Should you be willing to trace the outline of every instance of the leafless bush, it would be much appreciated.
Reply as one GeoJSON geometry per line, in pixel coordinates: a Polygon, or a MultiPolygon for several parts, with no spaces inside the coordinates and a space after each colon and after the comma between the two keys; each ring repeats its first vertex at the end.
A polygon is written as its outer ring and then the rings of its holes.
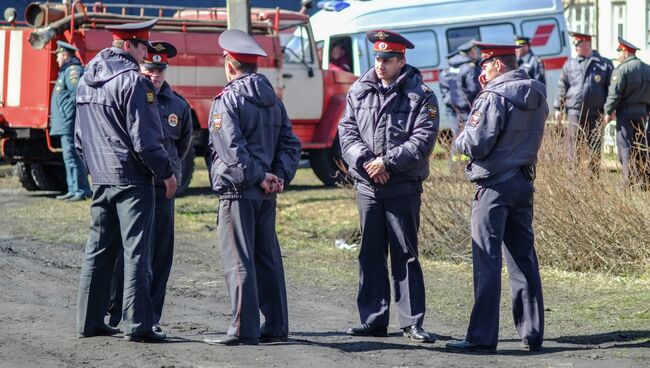
{"type": "MultiPolygon", "coordinates": [[[[624,273],[645,272],[650,264],[650,240],[647,233],[650,228],[650,193],[642,191],[622,189],[620,172],[602,168],[616,168],[616,161],[606,160],[597,174],[589,166],[588,150],[581,148],[583,158],[574,163],[568,160],[566,140],[561,130],[550,127],[547,130],[539,157],[537,178],[536,183],[534,223],[536,238],[536,247],[542,264],[566,270],[582,271],[595,270],[620,274],[624,273]]],[[[475,186],[465,181],[464,177],[435,159],[431,164],[432,174],[425,184],[422,212],[421,245],[422,252],[438,259],[469,259],[471,254],[470,239],[470,212],[475,186]]]]}

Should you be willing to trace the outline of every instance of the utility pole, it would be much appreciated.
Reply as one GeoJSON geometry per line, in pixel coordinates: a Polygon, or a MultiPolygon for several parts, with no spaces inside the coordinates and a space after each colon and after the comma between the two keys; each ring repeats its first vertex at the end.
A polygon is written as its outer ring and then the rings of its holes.
{"type": "Polygon", "coordinates": [[[227,0],[227,15],[228,29],[237,29],[241,30],[250,34],[251,30],[250,17],[250,0],[227,0]]]}

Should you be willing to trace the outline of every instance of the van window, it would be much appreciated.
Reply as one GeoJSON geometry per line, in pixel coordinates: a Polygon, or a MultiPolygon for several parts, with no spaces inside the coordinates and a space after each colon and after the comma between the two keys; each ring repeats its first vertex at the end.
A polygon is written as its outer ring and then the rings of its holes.
{"type": "Polygon", "coordinates": [[[447,32],[447,38],[448,52],[451,52],[457,49],[457,47],[471,40],[478,40],[483,42],[503,44],[512,44],[514,39],[515,31],[514,25],[510,23],[505,23],[501,24],[495,24],[479,26],[456,28],[449,29],[447,32]]]}
{"type": "Polygon", "coordinates": [[[434,67],[438,65],[440,61],[438,44],[436,36],[433,31],[419,31],[417,32],[405,32],[401,33],[404,37],[410,41],[415,45],[415,49],[408,49],[406,54],[407,58],[407,63],[418,68],[423,69],[434,67]]]}
{"type": "Polygon", "coordinates": [[[556,19],[552,18],[546,18],[546,19],[527,21],[522,22],[521,26],[523,35],[530,38],[531,47],[537,56],[558,55],[562,50],[560,27],[556,19]]]}
{"type": "Polygon", "coordinates": [[[311,64],[313,61],[313,57],[308,30],[304,25],[296,25],[298,26],[291,27],[281,30],[280,39],[283,49],[283,61],[289,63],[304,63],[311,64]]]}
{"type": "Polygon", "coordinates": [[[328,58],[327,69],[341,71],[353,72],[354,68],[352,56],[352,39],[348,36],[344,36],[342,37],[332,37],[330,40],[330,44],[328,52],[328,58]]]}

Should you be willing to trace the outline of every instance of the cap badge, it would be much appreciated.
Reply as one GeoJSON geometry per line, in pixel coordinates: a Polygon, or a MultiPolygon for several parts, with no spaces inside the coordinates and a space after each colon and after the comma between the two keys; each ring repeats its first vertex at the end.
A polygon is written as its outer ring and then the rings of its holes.
{"type": "Polygon", "coordinates": [[[155,97],[153,91],[147,91],[146,96],[146,102],[151,105],[152,104],[154,103],[155,97]]]}
{"type": "Polygon", "coordinates": [[[378,44],[378,48],[381,50],[385,50],[389,47],[388,46],[385,42],[381,42],[378,44]]]}
{"type": "Polygon", "coordinates": [[[380,31],[375,34],[375,36],[376,38],[383,41],[384,40],[388,38],[388,36],[385,32],[381,31],[380,31]]]}
{"type": "Polygon", "coordinates": [[[220,113],[216,113],[212,115],[211,125],[213,130],[216,131],[218,131],[222,126],[222,114],[220,113]]]}
{"type": "Polygon", "coordinates": [[[161,56],[156,54],[157,55],[153,55],[152,60],[153,62],[157,62],[157,63],[161,62],[162,59],[161,56]]]}
{"type": "Polygon", "coordinates": [[[178,117],[177,115],[172,113],[168,117],[168,124],[172,127],[176,127],[178,123],[178,117]]]}
{"type": "Polygon", "coordinates": [[[157,52],[161,52],[165,50],[165,46],[164,45],[159,43],[159,44],[154,45],[153,47],[157,52]]]}

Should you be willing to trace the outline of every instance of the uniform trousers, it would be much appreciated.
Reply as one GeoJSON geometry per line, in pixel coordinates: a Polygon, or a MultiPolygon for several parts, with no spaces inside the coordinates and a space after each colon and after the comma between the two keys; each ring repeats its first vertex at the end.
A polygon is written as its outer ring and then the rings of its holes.
{"type": "Polygon", "coordinates": [[[650,137],[649,116],[630,116],[616,113],[616,129],[617,135],[616,137],[618,156],[623,169],[624,182],[626,186],[639,184],[643,190],[650,190],[650,137]]]}
{"type": "Polygon", "coordinates": [[[600,123],[599,115],[593,114],[568,114],[569,127],[567,132],[568,146],[568,155],[570,161],[575,162],[578,160],[578,155],[588,157],[589,167],[593,173],[597,174],[600,169],[600,163],[602,148],[602,141],[604,132],[600,123]]]}
{"type": "MultiPolygon", "coordinates": [[[[151,278],[150,291],[153,310],[153,324],[159,324],[166,294],[167,285],[172,267],[174,246],[174,198],[170,199],[165,197],[166,188],[157,186],[155,190],[154,230],[151,260],[151,278]]],[[[120,253],[116,263],[110,304],[108,312],[110,326],[117,326],[122,318],[123,271],[124,259],[120,253]]]]}
{"type": "Polygon", "coordinates": [[[76,195],[80,195],[91,196],[92,194],[89,184],[86,171],[83,164],[77,154],[74,145],[74,136],[71,134],[65,134],[60,136],[63,159],[66,171],[66,180],[68,193],[76,195]]]}
{"type": "Polygon", "coordinates": [[[91,214],[90,234],[82,264],[77,306],[77,332],[84,334],[90,334],[102,328],[109,303],[111,291],[111,284],[118,254],[122,253],[124,258],[123,329],[125,335],[142,335],[151,331],[153,313],[149,289],[150,279],[150,257],[153,235],[153,220],[154,190],[153,186],[135,185],[116,186],[112,185],[94,185],[93,201],[90,208],[91,214]]]}
{"type": "Polygon", "coordinates": [[[275,229],[276,209],[276,200],[238,199],[220,199],[217,226],[217,241],[220,251],[225,279],[231,303],[232,320],[227,331],[228,335],[246,338],[259,338],[261,334],[280,337],[288,337],[288,315],[286,290],[282,256],[275,229]],[[260,311],[264,318],[264,324],[260,327],[260,311]]]}
{"type": "Polygon", "coordinates": [[[357,303],[361,322],[376,326],[387,327],[389,322],[390,291],[391,281],[394,291],[399,327],[403,328],[413,325],[421,326],[425,315],[425,290],[422,271],[418,258],[418,234],[420,218],[421,194],[416,193],[385,199],[379,199],[357,192],[357,204],[360,216],[361,242],[359,257],[359,285],[357,303]],[[392,278],[389,282],[387,258],[390,250],[392,278]]]}
{"type": "Polygon", "coordinates": [[[501,286],[502,250],[505,256],[511,289],[513,318],[517,331],[523,342],[533,346],[541,346],[544,332],[544,312],[541,280],[536,252],[534,246],[534,235],[532,226],[533,212],[533,183],[520,172],[504,182],[488,187],[478,187],[474,198],[471,218],[474,289],[475,302],[471,314],[466,340],[472,343],[496,347],[498,341],[501,286]]]}

